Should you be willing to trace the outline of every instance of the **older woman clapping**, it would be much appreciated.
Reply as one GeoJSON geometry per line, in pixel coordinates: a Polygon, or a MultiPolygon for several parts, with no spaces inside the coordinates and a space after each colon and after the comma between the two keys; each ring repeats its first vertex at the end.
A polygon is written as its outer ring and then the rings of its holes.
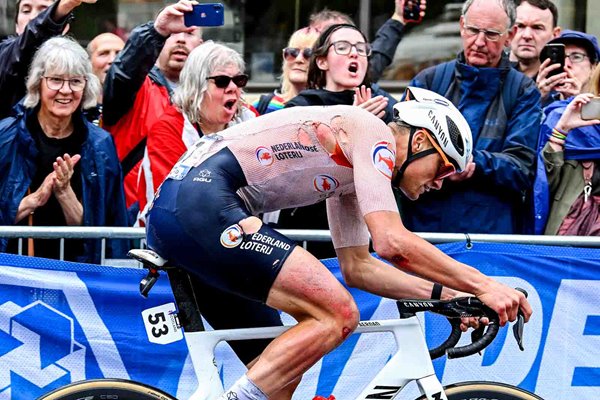
{"type": "MultiPolygon", "coordinates": [[[[0,121],[0,201],[3,205],[0,215],[0,225],[12,224],[46,226],[78,225],[93,226],[111,226],[126,225],[126,219],[120,166],[110,134],[86,121],[81,110],[95,106],[100,87],[98,80],[93,74],[87,52],[74,40],[63,37],[55,37],[45,42],[34,56],[26,83],[27,95],[14,109],[14,116],[0,121]]],[[[65,245],[65,259],[94,262],[100,261],[100,244],[96,241],[68,241],[65,245]]],[[[55,240],[36,240],[35,245],[35,256],[58,258],[59,247],[55,240]]],[[[29,241],[27,254],[33,255],[33,244],[29,241]]],[[[0,241],[0,251],[4,251],[7,245],[6,241],[0,241]]],[[[15,244],[10,242],[9,251],[15,249],[15,244]]]]}

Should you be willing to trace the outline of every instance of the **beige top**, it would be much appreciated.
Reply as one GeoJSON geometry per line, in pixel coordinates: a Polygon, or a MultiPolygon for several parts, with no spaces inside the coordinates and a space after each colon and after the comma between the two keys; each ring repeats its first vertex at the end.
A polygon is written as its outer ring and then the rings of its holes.
{"type": "Polygon", "coordinates": [[[255,214],[312,204],[327,199],[328,220],[335,248],[368,244],[368,233],[363,216],[374,211],[398,211],[390,183],[395,161],[395,141],[389,127],[377,117],[358,107],[341,105],[324,107],[320,106],[285,109],[262,116],[225,130],[219,134],[205,137],[188,151],[178,162],[168,176],[173,179],[181,179],[182,173],[197,165],[224,147],[228,147],[238,161],[245,175],[248,185],[239,189],[238,194],[244,201],[250,211],[255,214]]]}

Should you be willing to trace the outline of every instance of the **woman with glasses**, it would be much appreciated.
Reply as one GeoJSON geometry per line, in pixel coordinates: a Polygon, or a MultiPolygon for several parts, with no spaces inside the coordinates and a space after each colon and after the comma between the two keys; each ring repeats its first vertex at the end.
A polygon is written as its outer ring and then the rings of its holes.
{"type": "MultiPolygon", "coordinates": [[[[301,92],[287,103],[285,107],[320,105],[356,105],[367,110],[385,121],[390,122],[393,115],[391,108],[396,101],[384,92],[370,85],[368,74],[369,66],[368,59],[372,50],[365,36],[356,26],[349,24],[336,24],[328,27],[321,33],[313,48],[313,56],[310,61],[308,76],[308,89],[301,92]]],[[[265,221],[283,229],[328,229],[325,203],[317,203],[309,206],[279,211],[265,216],[265,221]]],[[[319,258],[335,257],[335,253],[329,244],[324,242],[313,242],[308,244],[308,249],[319,258]]]]}
{"type": "MultiPolygon", "coordinates": [[[[82,111],[94,107],[100,90],[99,81],[93,73],[87,52],[73,40],[65,37],[55,37],[45,42],[34,56],[26,83],[27,93],[23,101],[16,106],[14,116],[0,121],[0,189],[0,201],[3,205],[0,215],[0,225],[61,226],[126,226],[126,215],[120,165],[110,134],[87,121],[82,111]]],[[[96,263],[100,262],[100,240],[67,240],[64,249],[64,259],[96,263]]],[[[59,258],[59,240],[30,240],[24,243],[24,254],[52,258],[59,258]]],[[[108,245],[108,257],[124,256],[121,242],[113,242],[108,245]]],[[[18,250],[16,240],[10,242],[8,250],[13,252],[18,250]]],[[[7,251],[7,240],[0,240],[0,251],[7,251]]]]}
{"type": "Polygon", "coordinates": [[[368,58],[371,54],[371,47],[363,33],[355,26],[351,24],[336,24],[328,27],[320,35],[313,48],[313,56],[310,61],[308,73],[308,89],[299,93],[299,95],[287,103],[285,107],[315,105],[334,105],[338,104],[357,105],[369,111],[388,122],[392,119],[393,113],[391,108],[396,101],[388,94],[376,86],[371,87],[368,72],[369,67],[368,58]]]}
{"type": "Polygon", "coordinates": [[[301,91],[307,88],[307,81],[308,67],[312,52],[312,47],[319,34],[314,29],[308,28],[302,28],[292,34],[289,40],[288,45],[282,52],[283,58],[282,67],[281,84],[280,88],[269,94],[263,95],[253,104],[260,115],[266,114],[283,108],[286,102],[293,98],[301,91]]]}
{"type": "Polygon", "coordinates": [[[589,91],[590,79],[594,68],[598,63],[600,56],[600,49],[596,37],[587,33],[569,30],[564,30],[560,36],[550,41],[549,44],[563,44],[565,48],[564,72],[559,73],[555,73],[556,69],[560,68],[560,64],[551,64],[549,59],[544,60],[540,67],[540,71],[536,79],[536,83],[542,95],[542,105],[546,106],[556,100],[564,100],[582,93],[589,91]]]}
{"type": "Polygon", "coordinates": [[[147,136],[147,147],[140,172],[143,176],[138,179],[138,188],[137,192],[141,210],[138,216],[138,223],[144,225],[145,208],[152,200],[154,193],[181,155],[203,136],[219,132],[226,128],[256,116],[250,105],[246,104],[241,97],[249,77],[244,74],[245,64],[240,54],[223,44],[207,41],[191,52],[181,72],[179,85],[174,91],[173,97],[174,107],[168,107],[161,119],[152,126],[147,136]]]}

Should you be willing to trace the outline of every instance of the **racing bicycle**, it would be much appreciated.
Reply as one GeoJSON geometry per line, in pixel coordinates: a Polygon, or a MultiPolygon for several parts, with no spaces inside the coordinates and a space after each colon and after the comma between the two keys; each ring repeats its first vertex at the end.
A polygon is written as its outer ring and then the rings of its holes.
{"type": "MultiPolygon", "coordinates": [[[[396,352],[364,388],[356,400],[387,399],[394,400],[409,382],[415,381],[421,393],[417,400],[462,400],[466,399],[523,400],[542,400],[539,396],[517,387],[499,382],[477,381],[458,383],[442,386],[434,371],[432,360],[445,355],[448,359],[468,356],[480,352],[493,341],[499,330],[498,315],[475,297],[465,297],[449,300],[423,300],[403,299],[396,302],[400,318],[391,320],[361,321],[354,333],[361,334],[388,332],[392,333],[396,343],[396,352]],[[452,328],[448,338],[440,345],[430,350],[427,345],[420,321],[417,317],[418,312],[434,312],[447,318],[452,328]],[[472,344],[457,346],[462,334],[460,329],[461,317],[486,317],[490,321],[486,326],[482,325],[471,333],[472,344]]],[[[214,352],[217,344],[222,341],[275,338],[291,326],[219,330],[205,330],[195,299],[190,277],[182,270],[171,266],[155,252],[144,248],[129,251],[130,256],[142,263],[149,273],[140,283],[140,293],[146,297],[163,270],[168,274],[178,307],[179,323],[187,335],[197,335],[196,340],[187,342],[199,382],[198,388],[189,400],[203,400],[216,399],[224,390],[214,360],[214,352]]],[[[103,399],[138,400],[177,400],[173,396],[153,387],[134,381],[107,378],[81,381],[62,387],[42,396],[37,400],[80,400],[103,399]]],[[[522,351],[524,316],[520,315],[513,328],[514,337],[522,351]]]]}

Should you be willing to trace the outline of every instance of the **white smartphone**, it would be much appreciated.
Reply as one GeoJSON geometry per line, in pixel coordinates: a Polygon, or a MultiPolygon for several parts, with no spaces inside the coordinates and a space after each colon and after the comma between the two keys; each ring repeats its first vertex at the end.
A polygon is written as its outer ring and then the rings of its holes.
{"type": "Polygon", "coordinates": [[[594,97],[587,103],[582,106],[581,111],[581,118],[584,120],[589,120],[600,119],[600,97],[594,97]]]}

